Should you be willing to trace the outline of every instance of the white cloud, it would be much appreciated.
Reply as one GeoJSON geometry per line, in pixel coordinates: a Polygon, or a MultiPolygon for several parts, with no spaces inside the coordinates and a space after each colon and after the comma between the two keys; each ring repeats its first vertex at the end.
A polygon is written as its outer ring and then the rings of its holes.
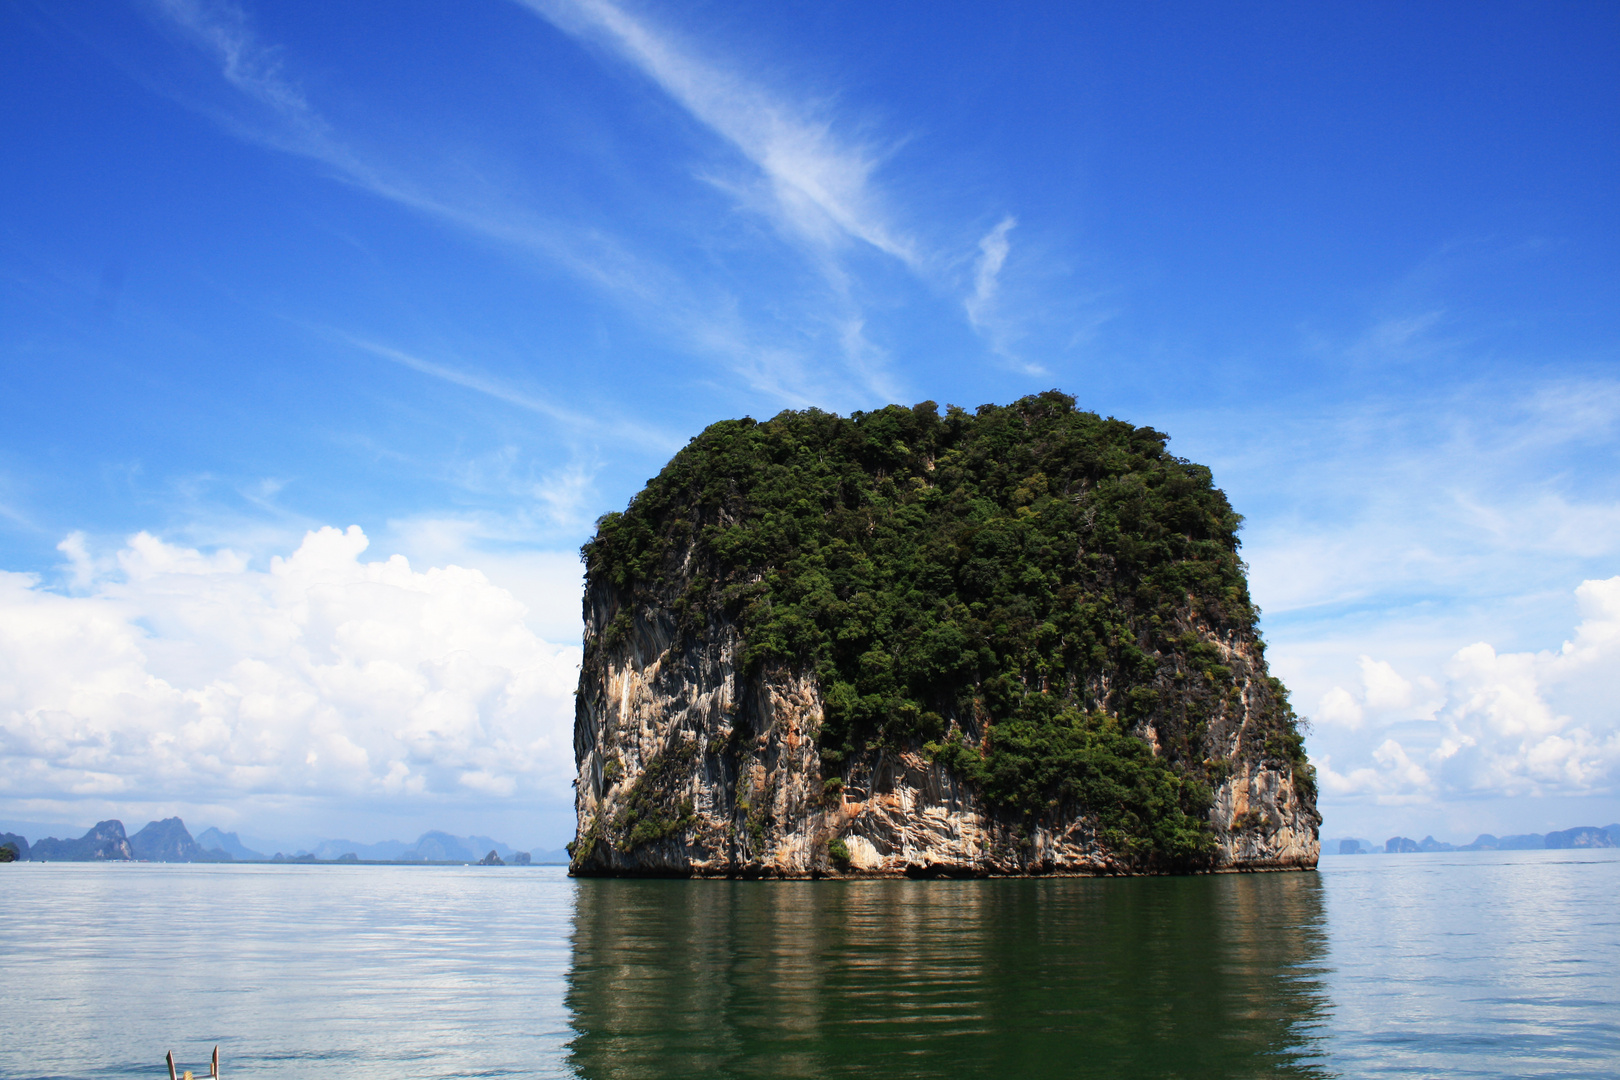
{"type": "Polygon", "coordinates": [[[523,392],[499,380],[477,373],[434,362],[380,344],[344,335],[344,339],[359,349],[417,372],[476,392],[578,429],[586,429],[596,426],[588,415],[558,406],[543,395],[523,392]]]}
{"type": "Polygon", "coordinates": [[[85,535],[80,530],[67,535],[56,548],[69,558],[70,584],[77,589],[87,589],[94,578],[96,570],[94,561],[88,550],[85,535]]]}
{"type": "MultiPolygon", "coordinates": [[[[707,274],[684,252],[675,258],[651,236],[620,234],[609,211],[590,217],[557,212],[554,201],[535,197],[533,171],[501,163],[502,153],[429,132],[401,145],[386,125],[362,130],[352,107],[335,123],[297,79],[295,66],[233,0],[153,0],[164,24],[205,57],[232,94],[220,100],[183,99],[237,137],[306,159],[337,180],[505,250],[561,267],[623,308],[654,333],[722,365],[749,388],[789,404],[845,409],[904,399],[907,390],[895,374],[885,319],[911,295],[923,303],[961,304],[969,325],[995,357],[1028,376],[1049,374],[1014,348],[1042,320],[1072,324],[1076,312],[1072,282],[1063,304],[1009,304],[1001,283],[1016,219],[1006,216],[979,240],[966,282],[961,224],[929,218],[915,196],[899,197],[881,174],[905,138],[872,136],[873,125],[850,117],[836,93],[815,96],[778,85],[634,9],[604,0],[517,0],[548,23],[621,59],[693,119],[724,153],[703,152],[686,175],[732,196],[734,206],[767,222],[773,238],[763,245],[744,241],[730,252],[737,262],[707,274]],[[760,294],[749,282],[780,281],[760,294]]],[[[581,417],[533,389],[375,342],[355,341],[374,354],[579,429],[581,417]]],[[[684,241],[715,257],[713,208],[706,205],[698,227],[684,241]]],[[[1069,330],[1070,348],[1088,332],[1069,330]]],[[[683,220],[664,206],[660,220],[683,220]]],[[[639,431],[627,430],[626,439],[648,441],[639,431]]]]}
{"type": "MultiPolygon", "coordinates": [[[[856,406],[897,396],[884,351],[872,345],[862,330],[860,292],[839,260],[850,240],[919,269],[913,247],[889,222],[871,175],[883,155],[835,135],[832,126],[741,78],[705,63],[611,4],[528,5],[574,33],[606,40],[705,125],[741,152],[754,178],[736,183],[700,176],[738,195],[743,204],[763,211],[819,272],[823,285],[796,299],[777,295],[768,305],[742,309],[731,282],[695,274],[689,261],[672,264],[646,241],[618,236],[606,215],[589,220],[559,216],[518,182],[499,182],[509,168],[466,169],[467,147],[436,146],[427,135],[401,147],[330,123],[288,71],[279,47],[260,38],[243,9],[229,0],[156,0],[155,10],[213,65],[237,96],[227,104],[187,102],[237,137],[315,162],[337,180],[478,238],[561,267],[663,334],[726,365],[751,387],[794,405],[856,406]],[[833,350],[841,352],[842,372],[824,361],[833,350]]],[[[353,339],[353,344],[426,375],[465,387],[573,427],[606,427],[527,388],[372,342],[353,339]]],[[[615,433],[633,442],[663,442],[658,433],[619,424],[615,433]]]]}
{"type": "Polygon", "coordinates": [[[1411,703],[1413,688],[1412,684],[1396,672],[1388,662],[1375,660],[1370,656],[1362,655],[1360,659],[1364,699],[1368,707],[1376,709],[1405,707],[1411,703]]]}
{"type": "MultiPolygon", "coordinates": [[[[583,226],[530,210],[528,205],[454,164],[455,153],[437,152],[424,140],[390,150],[372,146],[330,123],[283,68],[280,48],[259,38],[242,8],[229,0],[157,0],[156,10],[198,50],[217,65],[220,76],[248,103],[246,109],[188,102],[238,138],[310,160],[327,169],[332,178],[467,233],[546,259],[613,295],[625,298],[655,299],[670,290],[674,274],[637,256],[599,227],[583,226]]],[[[496,384],[474,386],[475,377],[395,355],[396,361],[497,396],[513,392],[496,384]]],[[[536,395],[517,395],[510,403],[544,413],[556,408],[536,395]]]]}
{"type": "Polygon", "coordinates": [[[788,232],[820,246],[831,246],[846,238],[856,239],[909,264],[917,259],[908,240],[899,235],[879,206],[880,198],[869,180],[883,155],[875,149],[838,138],[827,120],[817,119],[730,70],[702,60],[672,37],[606,0],[522,0],[527,6],[567,32],[601,41],[615,50],[697,119],[731,144],[756,168],[767,183],[776,220],[788,232]]]}
{"type": "Polygon", "coordinates": [[[201,47],[216,55],[221,63],[223,77],[242,92],[284,114],[308,117],[312,128],[320,126],[313,118],[302,90],[283,74],[279,60],[274,51],[259,47],[255,41],[244,12],[233,4],[200,2],[196,0],[158,0],[157,6],[201,47]]]}
{"type": "Polygon", "coordinates": [[[1620,669],[1620,577],[1585,581],[1575,592],[1583,621],[1558,650],[1502,653],[1485,641],[1456,650],[1432,682],[1441,692],[1433,703],[1414,702],[1416,687],[1385,661],[1361,657],[1362,693],[1335,686],[1322,695],[1316,719],[1355,730],[1365,725],[1374,733],[1401,731],[1400,740],[1388,734],[1371,753],[1371,763],[1337,771],[1332,761],[1357,756],[1353,747],[1322,755],[1324,786],[1332,795],[1391,803],[1461,798],[1608,794],[1620,787],[1620,703],[1613,694],[1620,669]]]}
{"type": "MultiPolygon", "coordinates": [[[[524,605],[480,572],[452,565],[416,571],[401,557],[362,562],[368,540],[358,527],[310,531],[296,550],[258,570],[229,549],[203,553],[139,533],[117,555],[117,571],[92,571],[85,596],[48,592],[30,575],[0,572],[0,795],[15,805],[57,805],[77,799],[132,803],[224,803],[234,800],[391,800],[425,805],[519,797],[566,800],[571,773],[572,695],[579,657],[578,646],[546,643],[526,625],[524,605]]],[[[80,573],[83,538],[65,548],[80,573]]]]}
{"type": "Polygon", "coordinates": [[[1363,710],[1361,704],[1347,691],[1343,687],[1333,686],[1322,697],[1313,718],[1318,722],[1339,725],[1354,730],[1360,727],[1363,720],[1363,710]]]}
{"type": "Polygon", "coordinates": [[[1009,231],[1016,225],[1016,219],[1009,215],[1003,219],[981,239],[979,246],[981,255],[975,266],[974,291],[965,303],[970,320],[976,327],[981,326],[990,306],[995,299],[999,283],[999,275],[1010,251],[1009,231]]]}
{"type": "Polygon", "coordinates": [[[1046,369],[1015,354],[1012,342],[1020,333],[1013,320],[1007,318],[998,302],[1001,289],[1001,275],[1011,250],[1009,234],[1018,221],[1008,214],[979,241],[979,257],[974,264],[972,291],[963,302],[963,308],[974,331],[984,339],[995,354],[1011,366],[1029,375],[1046,375],[1046,369]]]}
{"type": "Polygon", "coordinates": [[[1620,422],[1620,381],[1595,379],[1575,382],[1480,384],[1423,401],[1406,398],[1371,404],[1342,414],[1303,409],[1254,418],[1225,413],[1167,418],[1163,423],[1194,447],[1193,458],[1211,462],[1222,485],[1249,518],[1244,545],[1256,598],[1268,613],[1298,612],[1344,605],[1373,605],[1390,609],[1418,598],[1499,597],[1558,589],[1575,575],[1601,573],[1620,552],[1620,487],[1600,464],[1612,456],[1612,433],[1620,422]]]}
{"type": "Polygon", "coordinates": [[[1412,761],[1401,744],[1392,739],[1385,739],[1373,753],[1373,757],[1382,767],[1390,788],[1397,790],[1420,790],[1427,787],[1430,781],[1424,769],[1412,761]]]}
{"type": "MultiPolygon", "coordinates": [[[[828,110],[788,96],[740,73],[737,67],[707,57],[679,35],[606,0],[518,0],[554,26],[581,39],[600,44],[625,61],[736,154],[741,171],[706,163],[694,169],[695,176],[734,197],[738,206],[765,219],[823,281],[826,289],[790,327],[772,327],[770,344],[741,326],[735,310],[715,312],[713,304],[690,308],[682,318],[694,340],[705,340],[755,386],[795,404],[836,400],[849,395],[834,387],[830,396],[820,358],[784,353],[779,341],[802,337],[839,348],[845,372],[862,390],[860,403],[895,400],[903,392],[891,375],[888,352],[870,340],[862,304],[870,284],[856,279],[854,254],[877,251],[926,281],[933,267],[894,220],[875,172],[892,150],[840,134],[828,110]],[[805,378],[806,359],[817,376],[805,378]]],[[[779,298],[766,306],[783,311],[779,298]]]]}
{"type": "Polygon", "coordinates": [[[626,422],[611,415],[605,419],[600,412],[590,412],[558,406],[549,396],[537,391],[521,389],[504,380],[486,374],[423,358],[379,343],[340,333],[337,337],[358,349],[384,360],[550,419],[564,428],[579,432],[610,436],[619,441],[668,453],[678,448],[682,441],[645,422],[626,422]]]}
{"type": "Polygon", "coordinates": [[[563,643],[579,642],[582,632],[583,564],[577,551],[537,550],[527,546],[513,546],[522,537],[505,534],[498,523],[460,518],[434,517],[391,522],[389,532],[395,543],[419,560],[434,564],[451,563],[483,572],[491,581],[497,582],[526,607],[526,624],[545,641],[563,643]]]}
{"type": "Polygon", "coordinates": [[[1432,782],[1424,768],[1412,759],[1402,743],[1387,737],[1371,753],[1372,763],[1351,769],[1343,773],[1336,772],[1330,755],[1322,755],[1317,760],[1320,782],[1325,792],[1331,797],[1372,798],[1382,804],[1399,806],[1426,802],[1432,782]]]}

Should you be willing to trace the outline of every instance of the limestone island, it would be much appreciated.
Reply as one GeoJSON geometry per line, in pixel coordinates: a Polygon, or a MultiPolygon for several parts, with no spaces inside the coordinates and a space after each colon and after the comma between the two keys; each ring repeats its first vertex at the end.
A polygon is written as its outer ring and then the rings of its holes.
{"type": "Polygon", "coordinates": [[[814,410],[716,423],[690,441],[622,512],[606,514],[585,547],[584,658],[576,698],[577,836],[569,848],[573,875],[777,878],[1080,875],[1312,869],[1320,856],[1315,779],[1284,685],[1269,675],[1236,539],[1240,520],[1206,468],[1168,453],[1164,433],[1076,409],[1073,397],[1054,391],[970,413],[929,403],[840,416],[814,410]]]}

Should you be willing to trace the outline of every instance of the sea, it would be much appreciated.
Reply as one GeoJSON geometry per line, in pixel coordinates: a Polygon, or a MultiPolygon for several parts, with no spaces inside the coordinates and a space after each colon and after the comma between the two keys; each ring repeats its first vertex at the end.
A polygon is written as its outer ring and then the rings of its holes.
{"type": "Polygon", "coordinates": [[[0,1078],[166,1078],[165,1053],[200,1077],[216,1044],[229,1080],[511,1077],[1225,1078],[1230,1077],[1620,1077],[1620,850],[1325,857],[1318,872],[1114,879],[756,882],[569,879],[562,867],[42,864],[0,865],[0,1078]]]}

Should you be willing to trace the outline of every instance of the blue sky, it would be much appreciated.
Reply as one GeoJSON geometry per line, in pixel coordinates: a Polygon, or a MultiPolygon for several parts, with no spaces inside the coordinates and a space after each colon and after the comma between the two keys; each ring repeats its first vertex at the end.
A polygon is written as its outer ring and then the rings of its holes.
{"type": "Polygon", "coordinates": [[[1620,271],[1615,184],[1620,162],[1620,9],[1602,4],[1107,5],[446,3],[252,4],[148,0],[83,8],[21,3],[0,7],[0,569],[3,574],[0,820],[73,823],[172,814],[269,836],[379,839],[442,826],[552,847],[567,838],[571,664],[577,659],[577,545],[707,422],[810,405],[840,411],[928,399],[971,407],[1057,386],[1089,408],[1169,431],[1176,452],[1211,465],[1238,508],[1272,662],[1313,724],[1328,836],[1541,830],[1620,819],[1620,468],[1620,271]]]}

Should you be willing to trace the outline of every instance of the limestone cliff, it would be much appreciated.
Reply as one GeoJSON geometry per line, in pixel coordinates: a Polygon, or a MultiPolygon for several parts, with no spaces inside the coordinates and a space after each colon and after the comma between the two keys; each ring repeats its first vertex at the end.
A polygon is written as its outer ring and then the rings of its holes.
{"type": "Polygon", "coordinates": [[[213,861],[219,856],[205,851],[193,838],[179,816],[148,823],[144,828],[128,838],[134,859],[151,862],[190,862],[213,861]]]}
{"type": "Polygon", "coordinates": [[[30,853],[31,861],[127,861],[135,858],[121,821],[113,819],[98,823],[81,838],[62,840],[54,838],[45,838],[34,844],[30,853]]]}
{"type": "Polygon", "coordinates": [[[1314,783],[1282,685],[1269,676],[1236,554],[1236,517],[1203,471],[1164,452],[1164,435],[1075,411],[1071,399],[1053,393],[973,415],[921,406],[842,418],[812,412],[716,425],[686,448],[624,514],[605,517],[586,553],[585,652],[576,704],[577,815],[572,873],[689,876],[1007,875],[1311,868],[1319,856],[1314,783]]]}

